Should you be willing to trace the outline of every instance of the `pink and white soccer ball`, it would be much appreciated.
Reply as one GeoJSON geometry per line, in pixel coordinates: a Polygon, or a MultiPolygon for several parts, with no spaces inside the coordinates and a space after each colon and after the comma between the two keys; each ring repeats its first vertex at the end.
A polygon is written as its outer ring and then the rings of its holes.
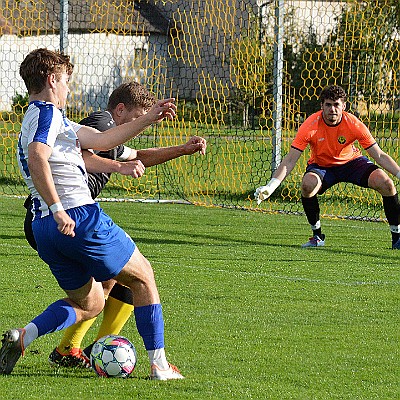
{"type": "Polygon", "coordinates": [[[93,345],[90,356],[90,362],[92,367],[99,377],[117,377],[126,378],[134,371],[137,360],[136,351],[134,346],[126,337],[115,335],[108,335],[101,338],[93,345]]]}

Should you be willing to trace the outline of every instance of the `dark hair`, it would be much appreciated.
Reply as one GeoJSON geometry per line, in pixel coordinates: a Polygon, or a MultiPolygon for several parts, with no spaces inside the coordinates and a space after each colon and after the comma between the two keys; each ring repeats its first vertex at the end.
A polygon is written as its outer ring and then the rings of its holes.
{"type": "Polygon", "coordinates": [[[346,93],[342,87],[335,85],[330,85],[332,86],[325,87],[322,91],[320,95],[320,101],[322,105],[326,99],[327,101],[327,99],[336,101],[336,100],[340,99],[344,102],[345,102],[347,97],[346,93]]]}
{"type": "Polygon", "coordinates": [[[40,48],[29,53],[21,63],[19,72],[25,84],[29,94],[36,94],[41,92],[45,87],[47,77],[51,74],[56,74],[58,80],[61,75],[65,71],[68,75],[72,75],[74,65],[70,61],[70,57],[58,52],[49,50],[44,48],[40,48]]]}
{"type": "Polygon", "coordinates": [[[146,109],[150,108],[155,104],[156,100],[155,96],[148,91],[144,86],[136,82],[130,82],[122,84],[113,91],[109,98],[107,109],[111,111],[115,109],[119,103],[123,103],[130,111],[135,107],[140,106],[146,109]]]}

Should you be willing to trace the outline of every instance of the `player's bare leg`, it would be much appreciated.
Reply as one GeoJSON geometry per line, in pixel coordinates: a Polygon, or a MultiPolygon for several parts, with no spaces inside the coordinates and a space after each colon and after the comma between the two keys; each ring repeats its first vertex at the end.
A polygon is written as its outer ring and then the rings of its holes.
{"type": "Polygon", "coordinates": [[[23,328],[13,329],[7,331],[3,334],[2,345],[0,352],[0,374],[10,374],[19,358],[24,354],[24,350],[37,338],[46,334],[60,330],[72,325],[82,320],[89,319],[100,313],[104,306],[104,298],[102,285],[91,278],[90,281],[79,289],[66,291],[68,298],[62,299],[55,302],[23,328]],[[55,314],[59,318],[54,318],[55,314]]]}
{"type": "MultiPolygon", "coordinates": [[[[134,309],[133,302],[133,295],[131,289],[118,283],[113,279],[102,283],[106,299],[105,306],[102,313],[102,321],[97,333],[95,340],[81,351],[81,355],[87,359],[90,359],[90,353],[95,342],[102,337],[108,335],[118,335],[129,319],[134,309]]],[[[74,343],[80,346],[84,335],[81,335],[79,343],[76,340],[74,343]]]]}
{"type": "Polygon", "coordinates": [[[118,282],[131,288],[134,298],[134,310],[138,332],[142,337],[148,354],[151,367],[151,373],[150,378],[158,380],[183,379],[178,369],[167,361],[164,346],[164,323],[158,290],[155,281],[153,270],[148,260],[142,255],[137,247],[134,252],[129,261],[115,278],[118,282]]]}
{"type": "MultiPolygon", "coordinates": [[[[51,366],[56,367],[77,368],[90,368],[90,353],[91,347],[83,351],[81,348],[81,344],[84,337],[97,318],[98,316],[79,322],[65,329],[62,337],[59,343],[52,351],[49,355],[48,360],[51,366]]],[[[111,279],[112,280],[102,282],[105,300],[117,281],[111,279]]]]}

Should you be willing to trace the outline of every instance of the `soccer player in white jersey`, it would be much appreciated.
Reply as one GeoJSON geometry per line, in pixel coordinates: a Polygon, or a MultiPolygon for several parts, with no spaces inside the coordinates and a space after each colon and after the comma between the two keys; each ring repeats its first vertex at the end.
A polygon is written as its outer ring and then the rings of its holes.
{"type": "MultiPolygon", "coordinates": [[[[205,155],[207,142],[204,138],[192,135],[186,143],[174,146],[140,149],[136,150],[123,144],[107,151],[96,152],[97,156],[87,151],[82,151],[88,173],[88,184],[92,199],[97,198],[110,179],[113,171],[131,175],[138,172],[140,165],[136,166],[135,161],[147,167],[157,165],[178,157],[198,153],[205,155]],[[115,164],[117,164],[115,169],[110,169],[115,164]],[[107,161],[111,164],[109,168],[107,161]],[[100,164],[101,160],[105,165],[100,164]]],[[[116,126],[132,121],[147,112],[154,105],[156,98],[143,85],[132,81],[121,84],[111,93],[106,110],[94,112],[79,122],[79,124],[92,127],[102,132],[116,126]]],[[[103,282],[103,287],[106,298],[102,321],[97,333],[95,340],[110,334],[118,335],[123,327],[130,317],[134,309],[132,291],[127,287],[111,281],[103,282]]],[[[92,318],[72,326],[66,329],[59,343],[49,356],[49,360],[52,365],[66,367],[86,367],[90,365],[90,354],[94,341],[82,350],[81,345],[86,334],[96,319],[92,318]]],[[[37,248],[32,229],[32,209],[31,195],[25,200],[26,214],[24,225],[25,236],[31,246],[35,249],[37,248]]]]}
{"type": "Polygon", "coordinates": [[[113,278],[118,282],[131,288],[134,298],[136,324],[148,354],[151,368],[150,377],[157,380],[182,379],[183,377],[177,368],[167,361],[164,346],[164,323],[159,295],[150,263],[141,253],[131,238],[107,216],[92,198],[87,183],[87,175],[81,149],[107,150],[127,141],[152,124],[175,116],[176,108],[173,98],[159,101],[145,114],[133,121],[100,133],[94,129],[76,124],[68,120],[59,109],[65,109],[69,90],[68,83],[74,67],[68,56],[42,48],[30,52],[20,65],[20,74],[24,81],[30,97],[30,104],[24,117],[18,142],[18,163],[24,179],[32,195],[34,218],[32,225],[39,255],[48,265],[67,297],[51,304],[23,328],[11,329],[4,333],[0,353],[0,374],[10,374],[26,348],[37,338],[46,334],[63,329],[75,323],[92,318],[101,312],[104,306],[104,295],[101,282],[113,278]]]}

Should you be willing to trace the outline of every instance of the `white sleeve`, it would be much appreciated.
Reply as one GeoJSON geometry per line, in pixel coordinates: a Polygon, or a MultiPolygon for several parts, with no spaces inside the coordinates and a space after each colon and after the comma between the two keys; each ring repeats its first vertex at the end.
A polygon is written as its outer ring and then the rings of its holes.
{"type": "Polygon", "coordinates": [[[128,160],[131,155],[132,151],[132,149],[126,146],[123,146],[123,150],[122,154],[117,157],[117,160],[120,161],[124,161],[128,160]]]}
{"type": "Polygon", "coordinates": [[[78,132],[80,128],[82,128],[84,125],[79,124],[73,121],[68,120],[70,121],[69,122],[72,126],[75,132],[78,132]]]}

